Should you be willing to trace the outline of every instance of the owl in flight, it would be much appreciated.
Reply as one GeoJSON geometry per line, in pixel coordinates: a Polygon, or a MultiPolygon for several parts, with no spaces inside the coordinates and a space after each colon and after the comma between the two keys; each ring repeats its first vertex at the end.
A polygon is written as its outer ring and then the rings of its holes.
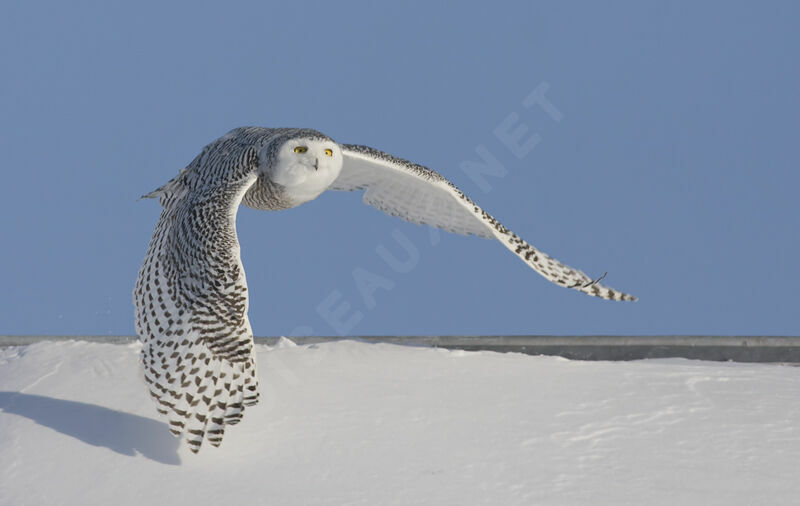
{"type": "Polygon", "coordinates": [[[141,340],[145,379],[159,412],[166,416],[172,433],[184,436],[192,452],[198,452],[204,439],[216,447],[221,443],[226,426],[240,422],[245,407],[256,404],[259,396],[253,349],[253,336],[248,317],[248,294],[235,225],[239,203],[261,210],[280,210],[295,207],[313,199],[326,190],[365,190],[363,202],[413,223],[429,225],[456,233],[498,240],[534,270],[553,283],[604,299],[633,301],[637,298],[610,288],[544,254],[498,222],[437,172],[366,146],[341,144],[312,129],[241,127],[208,144],[197,157],[172,180],[144,197],[159,198],[163,208],[134,288],[135,328],[141,340]]]}

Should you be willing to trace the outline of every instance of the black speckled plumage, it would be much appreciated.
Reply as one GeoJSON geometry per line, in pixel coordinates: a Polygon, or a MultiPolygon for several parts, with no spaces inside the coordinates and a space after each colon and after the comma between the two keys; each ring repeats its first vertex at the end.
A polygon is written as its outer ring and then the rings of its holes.
{"type": "Polygon", "coordinates": [[[311,129],[241,127],[208,144],[194,160],[173,179],[145,197],[158,198],[163,208],[134,288],[136,330],[141,339],[144,376],[158,411],[166,416],[173,434],[183,434],[192,451],[198,451],[205,439],[214,446],[221,444],[226,426],[239,422],[246,407],[257,403],[259,394],[248,309],[247,285],[239,251],[235,222],[240,203],[261,210],[279,210],[294,207],[317,196],[323,190],[365,190],[364,202],[413,223],[426,224],[457,233],[497,239],[542,276],[559,285],[609,300],[637,300],[633,296],[608,288],[578,270],[570,268],[533,247],[489,215],[440,174],[425,167],[366,146],[338,144],[320,132],[311,129]],[[280,153],[301,142],[312,150],[324,144],[326,150],[316,152],[315,163],[290,167],[280,153]],[[294,178],[298,170],[307,170],[296,186],[280,184],[272,179],[280,170],[294,178]],[[321,157],[325,163],[317,171],[321,157]]]}

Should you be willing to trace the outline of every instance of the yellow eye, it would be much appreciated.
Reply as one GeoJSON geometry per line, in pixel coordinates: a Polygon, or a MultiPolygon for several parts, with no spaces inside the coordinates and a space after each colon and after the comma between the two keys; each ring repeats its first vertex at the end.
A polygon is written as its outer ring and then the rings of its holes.
{"type": "Polygon", "coordinates": [[[307,152],[308,148],[305,146],[298,146],[294,148],[294,152],[297,153],[303,153],[307,152]]]}
{"type": "Polygon", "coordinates": [[[331,156],[333,155],[333,151],[330,149],[325,149],[324,152],[327,156],[331,156]]]}

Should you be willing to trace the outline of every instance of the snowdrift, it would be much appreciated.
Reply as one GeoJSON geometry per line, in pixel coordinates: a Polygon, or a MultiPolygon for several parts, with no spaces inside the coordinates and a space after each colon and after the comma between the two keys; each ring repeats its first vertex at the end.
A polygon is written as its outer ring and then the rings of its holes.
{"type": "Polygon", "coordinates": [[[205,445],[198,456],[171,436],[146,393],[138,363],[139,344],[121,345],[80,342],[43,343],[0,350],[0,505],[282,504],[432,504],[546,504],[550,505],[609,504],[793,504],[800,495],[800,370],[789,366],[688,361],[679,359],[626,362],[581,362],[552,357],[445,350],[347,341],[301,347],[285,340],[275,347],[257,346],[262,401],[246,411],[242,423],[228,429],[220,449],[205,445]]]}

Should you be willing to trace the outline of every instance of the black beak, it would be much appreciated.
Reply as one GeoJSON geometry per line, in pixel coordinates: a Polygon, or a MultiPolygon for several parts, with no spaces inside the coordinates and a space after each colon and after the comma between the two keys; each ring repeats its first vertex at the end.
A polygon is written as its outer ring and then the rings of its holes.
{"type": "Polygon", "coordinates": [[[315,158],[315,162],[314,166],[315,170],[318,170],[318,158],[315,158]]]}

